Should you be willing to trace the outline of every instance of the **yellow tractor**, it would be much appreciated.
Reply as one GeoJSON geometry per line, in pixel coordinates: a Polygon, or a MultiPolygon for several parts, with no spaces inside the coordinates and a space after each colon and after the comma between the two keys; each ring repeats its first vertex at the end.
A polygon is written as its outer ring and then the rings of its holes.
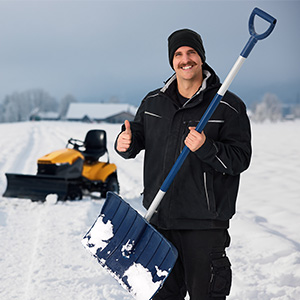
{"type": "Polygon", "coordinates": [[[3,195],[5,197],[21,198],[30,199],[33,201],[45,201],[48,195],[57,195],[57,200],[80,200],[84,195],[88,195],[94,198],[105,198],[107,191],[111,191],[119,193],[119,184],[117,176],[117,168],[115,164],[109,163],[109,157],[106,144],[107,144],[106,131],[97,129],[88,131],[84,141],[71,138],[68,141],[66,148],[49,153],[38,159],[37,164],[37,175],[29,175],[6,173],[7,181],[7,188],[3,195]],[[99,161],[99,158],[105,155],[107,153],[107,162],[99,161]]]}

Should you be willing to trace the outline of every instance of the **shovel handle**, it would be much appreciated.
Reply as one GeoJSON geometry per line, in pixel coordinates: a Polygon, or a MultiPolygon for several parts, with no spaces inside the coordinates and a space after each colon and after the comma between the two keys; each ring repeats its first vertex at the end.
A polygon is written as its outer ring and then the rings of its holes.
{"type": "Polygon", "coordinates": [[[270,35],[274,28],[277,21],[276,19],[267,13],[258,8],[255,8],[252,12],[249,19],[249,31],[251,35],[253,35],[259,40],[263,39],[270,35]],[[255,31],[254,22],[254,18],[256,15],[260,17],[266,21],[270,23],[269,28],[263,33],[259,34],[255,31]]]}
{"type": "Polygon", "coordinates": [[[245,58],[247,58],[257,41],[260,40],[264,39],[270,35],[274,28],[277,21],[276,19],[267,13],[260,9],[256,7],[257,8],[254,8],[250,16],[249,21],[249,32],[251,36],[248,42],[242,51],[240,55],[245,58]],[[270,24],[268,28],[264,33],[258,34],[255,29],[254,22],[255,16],[259,16],[270,24]]]}

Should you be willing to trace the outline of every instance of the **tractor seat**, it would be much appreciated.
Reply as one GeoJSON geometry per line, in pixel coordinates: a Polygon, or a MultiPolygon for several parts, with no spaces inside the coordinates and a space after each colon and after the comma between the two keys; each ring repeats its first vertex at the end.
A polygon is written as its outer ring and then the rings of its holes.
{"type": "Polygon", "coordinates": [[[107,151],[106,142],[107,144],[106,135],[106,131],[102,130],[91,130],[87,132],[84,142],[85,150],[82,152],[84,156],[87,161],[92,162],[98,161],[99,158],[104,155],[107,151]]]}

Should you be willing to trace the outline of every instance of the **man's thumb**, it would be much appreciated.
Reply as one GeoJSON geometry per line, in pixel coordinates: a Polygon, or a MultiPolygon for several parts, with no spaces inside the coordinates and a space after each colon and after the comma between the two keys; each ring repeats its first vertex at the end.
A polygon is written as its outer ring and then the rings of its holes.
{"type": "Polygon", "coordinates": [[[131,134],[130,123],[128,120],[125,120],[125,128],[126,130],[125,131],[130,134],[131,134]]]}

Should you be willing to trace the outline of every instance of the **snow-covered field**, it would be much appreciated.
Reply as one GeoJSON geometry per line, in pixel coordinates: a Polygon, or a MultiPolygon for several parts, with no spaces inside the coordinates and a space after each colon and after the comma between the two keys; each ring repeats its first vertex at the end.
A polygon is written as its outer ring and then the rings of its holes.
{"type": "MultiPolygon", "coordinates": [[[[142,166],[143,156],[139,155],[135,160],[125,161],[114,152],[113,143],[121,125],[50,122],[26,122],[24,123],[0,124],[1,147],[0,152],[0,274],[0,299],[7,300],[15,299],[30,300],[79,300],[83,299],[96,300],[128,300],[133,298],[109,275],[103,270],[82,246],[81,239],[96,219],[104,201],[86,198],[81,201],[54,203],[51,199],[43,204],[21,199],[2,198],[6,185],[5,172],[12,172],[35,175],[37,158],[49,152],[65,147],[68,137],[83,139],[88,129],[99,128],[107,130],[110,161],[117,164],[122,198],[144,215],[144,210],[141,205],[142,177],[142,166]]],[[[253,136],[253,157],[251,167],[242,176],[237,212],[232,221],[230,232],[232,240],[228,253],[232,263],[233,275],[233,286],[229,299],[234,300],[295,300],[300,299],[300,236],[299,232],[300,218],[300,138],[300,121],[272,124],[252,124],[253,136]]]]}

